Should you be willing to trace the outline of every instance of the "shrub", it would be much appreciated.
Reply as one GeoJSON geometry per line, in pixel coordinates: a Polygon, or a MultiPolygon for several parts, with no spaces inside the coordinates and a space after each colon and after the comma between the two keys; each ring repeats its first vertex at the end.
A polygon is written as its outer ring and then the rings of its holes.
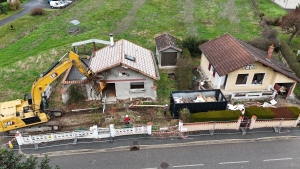
{"type": "Polygon", "coordinates": [[[251,118],[253,115],[257,116],[258,119],[272,119],[274,118],[274,114],[270,108],[253,107],[252,107],[249,107],[245,109],[245,115],[249,118],[251,118]]]}
{"type": "Polygon", "coordinates": [[[84,99],[84,95],[81,92],[80,86],[78,85],[71,85],[69,88],[69,98],[67,102],[69,104],[74,103],[72,102],[77,103],[80,101],[84,99]]]}
{"type": "Polygon", "coordinates": [[[9,9],[12,10],[16,10],[16,8],[13,3],[10,2],[9,5],[9,9]]]}
{"type": "Polygon", "coordinates": [[[9,3],[7,2],[3,2],[2,4],[1,2],[2,8],[1,13],[5,13],[4,14],[8,12],[9,10],[9,3]]]}
{"type": "Polygon", "coordinates": [[[300,113],[300,109],[297,107],[287,107],[290,111],[294,113],[294,118],[298,118],[300,113]]]}
{"type": "Polygon", "coordinates": [[[35,8],[31,10],[31,14],[32,16],[37,15],[43,15],[44,13],[44,12],[43,8],[39,7],[35,7],[35,8]]]}
{"type": "Polygon", "coordinates": [[[185,123],[189,123],[189,119],[191,114],[190,113],[189,109],[187,108],[183,108],[185,109],[181,109],[179,113],[180,115],[180,119],[185,123]]]}
{"type": "Polygon", "coordinates": [[[238,117],[241,116],[241,112],[238,110],[224,110],[220,111],[216,111],[204,112],[194,113],[190,115],[190,122],[197,122],[214,121],[223,121],[238,120],[238,117]]]}
{"type": "Polygon", "coordinates": [[[200,51],[201,52],[199,48],[200,42],[200,41],[197,36],[193,35],[188,35],[190,36],[185,37],[182,42],[182,46],[185,48],[187,48],[190,52],[192,57],[194,57],[200,55],[200,51]]]}
{"type": "Polygon", "coordinates": [[[268,25],[273,25],[274,21],[274,19],[272,18],[265,18],[265,23],[268,25]]]}
{"type": "Polygon", "coordinates": [[[280,21],[280,17],[278,17],[274,19],[273,26],[279,26],[280,24],[279,25],[280,21]]]}
{"type": "Polygon", "coordinates": [[[175,73],[176,81],[177,79],[178,89],[181,90],[188,90],[192,89],[193,68],[193,64],[191,58],[187,56],[182,56],[180,57],[179,57],[176,63],[177,68],[175,73]]]}
{"type": "Polygon", "coordinates": [[[19,0],[15,0],[13,3],[13,4],[15,8],[15,9],[19,9],[20,5],[21,7],[21,2],[19,0]]]}

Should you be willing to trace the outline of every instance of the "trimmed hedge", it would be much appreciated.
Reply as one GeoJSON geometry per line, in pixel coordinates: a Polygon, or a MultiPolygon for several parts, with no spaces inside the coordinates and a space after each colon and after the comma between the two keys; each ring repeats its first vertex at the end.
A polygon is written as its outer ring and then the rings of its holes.
{"type": "Polygon", "coordinates": [[[238,120],[238,117],[241,116],[241,111],[237,110],[224,110],[220,111],[212,111],[208,112],[192,113],[190,116],[190,122],[197,122],[214,121],[223,121],[238,120]]]}
{"type": "Polygon", "coordinates": [[[300,113],[300,109],[297,107],[287,107],[290,111],[294,113],[294,118],[298,118],[300,113]]]}
{"type": "MultiPolygon", "coordinates": [[[[238,117],[241,116],[241,111],[237,110],[223,110],[219,111],[215,111],[205,112],[194,113],[190,115],[190,122],[197,122],[216,121],[223,121],[238,120],[238,117]]],[[[249,107],[245,109],[245,115],[249,118],[253,117],[251,116],[253,115],[257,116],[258,119],[274,119],[274,112],[270,109],[272,108],[253,107],[249,107]]],[[[300,113],[300,109],[297,107],[287,107],[290,111],[294,113],[294,118],[298,118],[298,117],[300,113]]]]}
{"type": "Polygon", "coordinates": [[[249,118],[253,117],[251,116],[253,115],[257,116],[258,119],[272,119],[274,118],[274,114],[270,108],[253,107],[252,107],[249,107],[245,109],[245,115],[249,118]]]}
{"type": "Polygon", "coordinates": [[[0,11],[1,13],[5,13],[9,11],[10,10],[9,7],[9,3],[8,2],[4,2],[2,3],[1,3],[3,10],[0,11]]]}

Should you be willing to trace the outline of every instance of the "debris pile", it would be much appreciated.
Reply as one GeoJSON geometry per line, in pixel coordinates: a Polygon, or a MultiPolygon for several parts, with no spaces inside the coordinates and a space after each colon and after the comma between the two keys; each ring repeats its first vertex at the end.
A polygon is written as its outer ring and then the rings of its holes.
{"type": "Polygon", "coordinates": [[[191,103],[206,102],[215,102],[217,101],[215,97],[207,97],[205,96],[206,95],[198,94],[195,100],[191,98],[190,98],[174,97],[174,102],[177,103],[191,103]]]}

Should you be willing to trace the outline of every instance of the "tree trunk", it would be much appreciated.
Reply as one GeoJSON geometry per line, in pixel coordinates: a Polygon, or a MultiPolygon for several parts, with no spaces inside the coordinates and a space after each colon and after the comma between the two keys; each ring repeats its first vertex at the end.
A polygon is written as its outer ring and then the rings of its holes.
{"type": "Polygon", "coordinates": [[[293,33],[295,32],[293,32],[287,41],[287,43],[290,47],[290,43],[292,39],[297,32],[293,33]]]}

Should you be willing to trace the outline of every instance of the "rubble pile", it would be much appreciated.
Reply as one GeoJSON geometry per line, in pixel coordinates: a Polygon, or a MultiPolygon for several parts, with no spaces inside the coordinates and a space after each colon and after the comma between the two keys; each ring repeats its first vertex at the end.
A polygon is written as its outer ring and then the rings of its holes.
{"type": "Polygon", "coordinates": [[[205,95],[199,94],[198,94],[195,100],[191,98],[190,98],[174,97],[174,102],[177,103],[190,103],[205,102],[215,102],[217,101],[215,97],[206,97],[205,95]]]}

